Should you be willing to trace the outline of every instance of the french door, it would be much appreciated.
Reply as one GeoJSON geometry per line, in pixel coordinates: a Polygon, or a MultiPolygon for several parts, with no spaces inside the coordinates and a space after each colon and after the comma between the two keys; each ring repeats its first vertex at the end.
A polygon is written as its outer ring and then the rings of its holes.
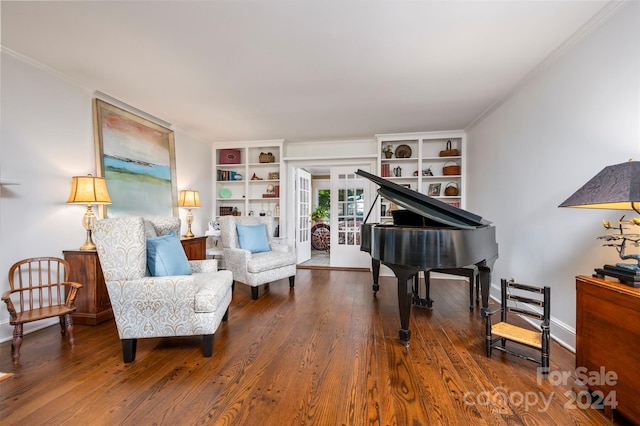
{"type": "Polygon", "coordinates": [[[370,199],[370,181],[355,175],[355,167],[351,166],[331,167],[331,203],[330,224],[331,228],[330,265],[334,267],[348,267],[369,268],[371,260],[369,254],[360,251],[361,238],[360,229],[366,211],[365,206],[369,207],[370,199]]]}
{"type": "Polygon", "coordinates": [[[298,264],[311,259],[311,176],[309,172],[300,168],[295,168],[295,175],[296,199],[296,238],[297,260],[298,264]]]}

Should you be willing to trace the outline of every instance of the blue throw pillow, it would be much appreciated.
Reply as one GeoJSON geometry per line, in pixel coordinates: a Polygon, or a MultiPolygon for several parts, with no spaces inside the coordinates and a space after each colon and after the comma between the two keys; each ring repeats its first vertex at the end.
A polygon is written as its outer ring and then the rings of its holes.
{"type": "Polygon", "coordinates": [[[183,248],[179,240],[174,231],[171,231],[161,236],[147,239],[147,267],[151,276],[157,277],[160,276],[191,275],[192,272],[187,258],[183,248]]]}
{"type": "Polygon", "coordinates": [[[253,253],[265,252],[270,251],[270,249],[267,237],[266,227],[264,224],[254,225],[240,225],[236,225],[238,234],[240,247],[250,251],[253,253]]]}

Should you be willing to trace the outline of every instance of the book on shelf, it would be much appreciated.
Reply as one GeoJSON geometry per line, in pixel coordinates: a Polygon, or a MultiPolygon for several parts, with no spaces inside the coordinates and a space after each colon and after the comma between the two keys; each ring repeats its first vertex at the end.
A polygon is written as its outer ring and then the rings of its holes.
{"type": "Polygon", "coordinates": [[[236,180],[238,173],[232,170],[218,170],[217,173],[217,180],[220,181],[231,181],[236,180]]]}

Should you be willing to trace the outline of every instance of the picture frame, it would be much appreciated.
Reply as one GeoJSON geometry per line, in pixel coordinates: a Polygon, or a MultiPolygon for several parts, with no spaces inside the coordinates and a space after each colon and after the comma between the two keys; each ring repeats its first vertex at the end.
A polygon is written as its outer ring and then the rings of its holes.
{"type": "Polygon", "coordinates": [[[390,205],[387,203],[381,202],[380,207],[380,217],[384,217],[388,216],[387,213],[388,212],[389,212],[390,205]]]}
{"type": "Polygon", "coordinates": [[[428,196],[434,197],[439,196],[440,196],[441,188],[441,183],[430,183],[428,189],[428,196]]]}
{"type": "Polygon", "coordinates": [[[100,205],[99,214],[101,218],[131,216],[178,216],[175,160],[174,131],[133,113],[96,98],[93,98],[93,118],[97,176],[105,178],[112,202],[109,206],[100,205]]]}
{"type": "Polygon", "coordinates": [[[279,178],[279,172],[269,172],[268,175],[268,180],[278,180],[279,178]]]}

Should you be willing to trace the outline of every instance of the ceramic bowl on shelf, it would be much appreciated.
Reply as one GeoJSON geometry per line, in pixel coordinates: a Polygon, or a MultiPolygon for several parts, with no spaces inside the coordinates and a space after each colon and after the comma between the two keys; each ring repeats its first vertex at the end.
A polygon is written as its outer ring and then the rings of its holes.
{"type": "Polygon", "coordinates": [[[222,188],[219,193],[220,197],[223,198],[230,198],[232,194],[231,190],[227,188],[222,188]]]}

